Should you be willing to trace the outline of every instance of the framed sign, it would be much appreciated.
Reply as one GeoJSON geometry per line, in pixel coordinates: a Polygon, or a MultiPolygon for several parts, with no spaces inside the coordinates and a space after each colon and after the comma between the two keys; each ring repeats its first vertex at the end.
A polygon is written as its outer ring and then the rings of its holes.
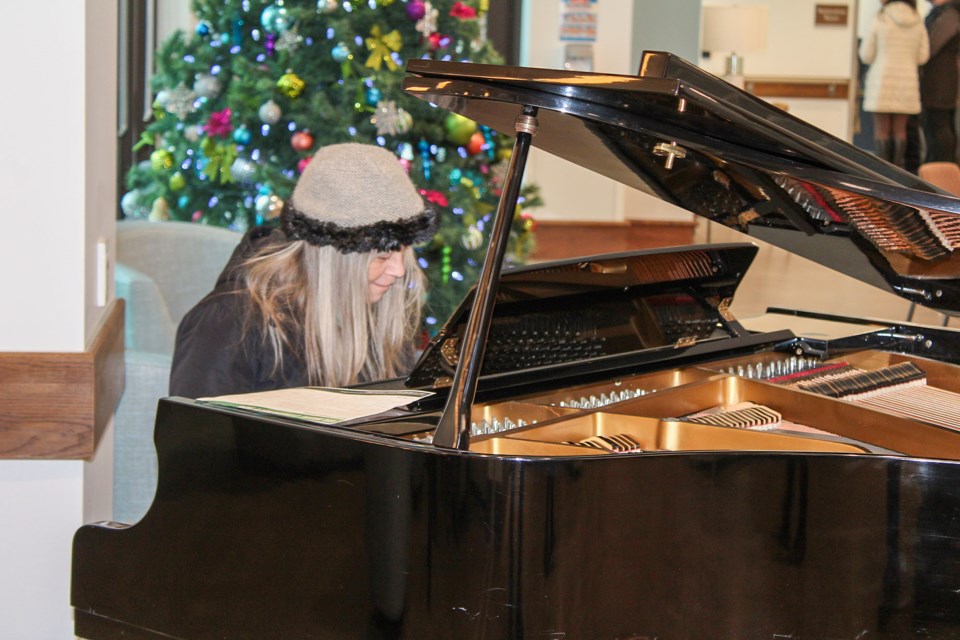
{"type": "Polygon", "coordinates": [[[817,4],[815,7],[815,25],[819,26],[823,25],[832,26],[847,26],[849,17],[849,5],[829,4],[817,4]]]}

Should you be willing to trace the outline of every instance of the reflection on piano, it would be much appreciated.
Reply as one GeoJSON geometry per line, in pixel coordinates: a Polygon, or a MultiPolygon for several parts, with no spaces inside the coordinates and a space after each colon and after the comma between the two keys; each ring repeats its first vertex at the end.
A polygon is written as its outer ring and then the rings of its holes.
{"type": "MultiPolygon", "coordinates": [[[[960,638],[960,334],[948,329],[772,309],[763,321],[783,329],[755,332],[728,309],[757,249],[751,244],[710,245],[590,257],[499,272],[498,251],[506,237],[495,229],[482,279],[428,347],[410,378],[377,386],[431,389],[437,395],[401,409],[333,427],[209,406],[178,398],[161,400],[155,427],[160,479],[153,506],[139,523],[103,523],[82,527],[75,536],[72,596],[78,636],[92,640],[123,638],[549,638],[660,639],[739,638],[960,638]],[[837,330],[803,334],[811,322],[837,330]]],[[[406,91],[518,138],[497,221],[512,213],[526,145],[534,145],[922,304],[941,309],[960,309],[954,239],[960,201],[663,53],[646,53],[638,78],[411,60],[406,91]]]]}

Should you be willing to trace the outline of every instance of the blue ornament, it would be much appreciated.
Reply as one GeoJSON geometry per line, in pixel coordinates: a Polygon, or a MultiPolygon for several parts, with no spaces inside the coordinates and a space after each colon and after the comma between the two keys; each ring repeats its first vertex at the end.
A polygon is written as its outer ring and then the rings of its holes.
{"type": "Polygon", "coordinates": [[[261,24],[268,33],[281,33],[290,29],[291,23],[287,8],[277,5],[270,5],[265,8],[261,14],[261,24]]]}
{"type": "Polygon", "coordinates": [[[233,140],[240,145],[245,145],[249,144],[252,138],[252,132],[245,126],[242,125],[233,131],[233,140]]]}
{"type": "Polygon", "coordinates": [[[185,195],[182,195],[178,198],[177,205],[179,209],[184,209],[188,206],[190,201],[189,197],[185,195]]]}
{"type": "Polygon", "coordinates": [[[351,52],[348,46],[344,43],[340,42],[332,49],[331,55],[334,61],[341,64],[350,59],[351,52]]]}
{"type": "Polygon", "coordinates": [[[375,87],[369,87],[366,91],[366,95],[365,95],[367,104],[371,106],[376,106],[380,101],[382,97],[382,93],[381,90],[375,87]]]}
{"type": "Polygon", "coordinates": [[[212,26],[209,22],[204,20],[204,21],[199,22],[195,28],[195,33],[200,36],[204,37],[210,34],[212,26]]]}
{"type": "Polygon", "coordinates": [[[454,187],[459,185],[462,179],[463,175],[461,169],[455,168],[450,171],[449,176],[451,186],[454,187]]]}

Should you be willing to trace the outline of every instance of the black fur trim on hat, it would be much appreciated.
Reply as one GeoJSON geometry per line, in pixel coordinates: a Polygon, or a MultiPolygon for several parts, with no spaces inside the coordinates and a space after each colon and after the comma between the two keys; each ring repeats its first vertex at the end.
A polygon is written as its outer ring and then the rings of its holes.
{"type": "Polygon", "coordinates": [[[422,243],[433,237],[439,225],[438,211],[428,206],[421,214],[394,221],[381,221],[367,225],[355,227],[345,227],[329,222],[318,221],[297,210],[288,200],[284,205],[280,217],[281,227],[289,240],[302,240],[316,246],[332,246],[343,253],[382,251],[396,251],[403,247],[422,243]]]}

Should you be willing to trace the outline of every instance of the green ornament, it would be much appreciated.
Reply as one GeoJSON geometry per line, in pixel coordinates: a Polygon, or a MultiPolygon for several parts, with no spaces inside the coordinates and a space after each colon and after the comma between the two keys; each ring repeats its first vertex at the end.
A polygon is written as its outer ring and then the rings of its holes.
{"type": "Polygon", "coordinates": [[[305,86],[305,82],[298,76],[294,73],[289,71],[281,76],[277,83],[278,88],[282,94],[291,99],[296,99],[301,95],[305,86]]]}
{"type": "Polygon", "coordinates": [[[181,172],[177,172],[169,177],[168,184],[169,188],[173,191],[178,191],[184,188],[186,182],[185,178],[181,172]]]}
{"type": "Polygon", "coordinates": [[[171,153],[164,149],[157,149],[151,153],[150,158],[151,166],[154,170],[159,171],[168,170],[173,167],[173,157],[171,153]]]}
{"type": "Polygon", "coordinates": [[[447,140],[457,145],[465,145],[469,142],[471,137],[477,130],[477,125],[474,121],[455,113],[451,113],[444,120],[444,128],[447,140]]]}

